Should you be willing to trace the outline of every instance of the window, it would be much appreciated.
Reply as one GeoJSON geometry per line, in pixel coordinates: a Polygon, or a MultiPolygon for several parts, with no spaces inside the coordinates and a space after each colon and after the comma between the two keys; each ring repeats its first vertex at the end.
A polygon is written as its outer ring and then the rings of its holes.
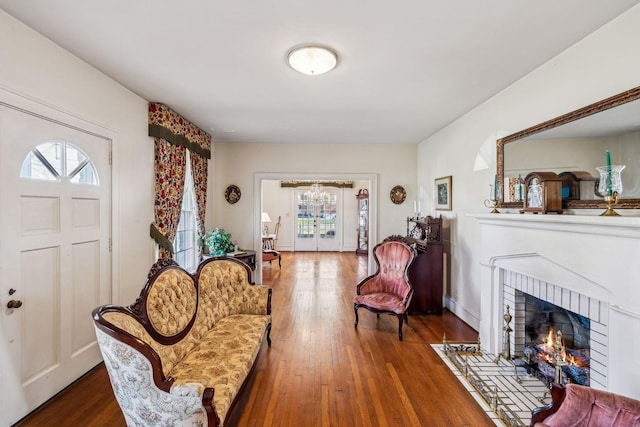
{"type": "Polygon", "coordinates": [[[50,141],[39,145],[28,153],[21,167],[20,177],[38,180],[53,181],[59,182],[63,179],[68,179],[71,183],[78,184],[99,185],[96,170],[93,164],[87,155],[80,149],[72,144],[62,141],[50,141]]]}
{"type": "Polygon", "coordinates": [[[184,193],[182,203],[181,215],[173,244],[174,248],[174,260],[183,268],[188,271],[193,272],[197,267],[199,259],[200,253],[197,213],[194,185],[190,164],[190,157],[187,150],[184,193]]]}

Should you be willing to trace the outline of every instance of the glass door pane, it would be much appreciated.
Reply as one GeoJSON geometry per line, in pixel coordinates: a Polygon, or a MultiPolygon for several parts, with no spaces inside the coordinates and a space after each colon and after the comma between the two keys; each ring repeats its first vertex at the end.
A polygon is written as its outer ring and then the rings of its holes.
{"type": "Polygon", "coordinates": [[[304,191],[297,190],[295,193],[296,207],[296,219],[295,228],[296,232],[295,239],[295,251],[317,251],[316,218],[316,214],[315,205],[313,199],[304,191]]]}

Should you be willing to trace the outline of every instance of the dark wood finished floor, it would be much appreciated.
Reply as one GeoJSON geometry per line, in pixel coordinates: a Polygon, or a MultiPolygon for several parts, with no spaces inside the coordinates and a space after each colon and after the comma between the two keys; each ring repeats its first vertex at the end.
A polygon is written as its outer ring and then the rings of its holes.
{"type": "MultiPolygon", "coordinates": [[[[273,288],[273,311],[272,348],[263,347],[252,381],[227,426],[327,427],[370,426],[495,426],[430,347],[430,343],[440,343],[444,333],[451,340],[475,340],[478,334],[447,310],[443,315],[411,316],[402,342],[398,342],[396,317],[376,315],[361,308],[358,330],[354,329],[353,297],[356,282],[366,275],[366,257],[348,253],[283,253],[282,270],[276,264],[263,266],[263,282],[273,288]]],[[[104,366],[100,365],[17,425],[22,427],[41,426],[125,426],[124,419],[114,398],[104,366]]]]}

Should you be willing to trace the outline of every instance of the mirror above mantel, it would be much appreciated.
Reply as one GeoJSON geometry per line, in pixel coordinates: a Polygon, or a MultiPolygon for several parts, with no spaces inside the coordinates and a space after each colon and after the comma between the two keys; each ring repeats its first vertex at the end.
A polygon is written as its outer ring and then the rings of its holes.
{"type": "Polygon", "coordinates": [[[622,174],[623,191],[617,209],[640,209],[640,86],[627,91],[507,136],[497,140],[497,178],[504,188],[498,206],[505,208],[522,208],[522,202],[512,201],[513,188],[509,193],[509,183],[532,172],[554,172],[559,175],[576,179],[579,190],[577,194],[565,192],[562,205],[564,209],[605,208],[606,204],[597,191],[598,173],[595,168],[605,164],[605,151],[610,151],[612,163],[626,166],[622,174]]]}

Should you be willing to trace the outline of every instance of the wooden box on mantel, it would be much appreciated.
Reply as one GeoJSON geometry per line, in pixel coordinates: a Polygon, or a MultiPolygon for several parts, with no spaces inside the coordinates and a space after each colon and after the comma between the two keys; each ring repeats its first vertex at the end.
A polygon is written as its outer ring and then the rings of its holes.
{"type": "Polygon", "coordinates": [[[553,172],[531,172],[525,178],[523,184],[524,185],[523,192],[524,196],[522,213],[528,212],[545,214],[551,212],[562,213],[562,178],[557,174],[553,172]]]}
{"type": "Polygon", "coordinates": [[[559,175],[563,182],[563,188],[568,189],[569,194],[565,195],[564,199],[571,200],[591,200],[595,199],[594,185],[596,180],[589,172],[583,171],[569,171],[565,172],[561,172],[559,175]]]}

